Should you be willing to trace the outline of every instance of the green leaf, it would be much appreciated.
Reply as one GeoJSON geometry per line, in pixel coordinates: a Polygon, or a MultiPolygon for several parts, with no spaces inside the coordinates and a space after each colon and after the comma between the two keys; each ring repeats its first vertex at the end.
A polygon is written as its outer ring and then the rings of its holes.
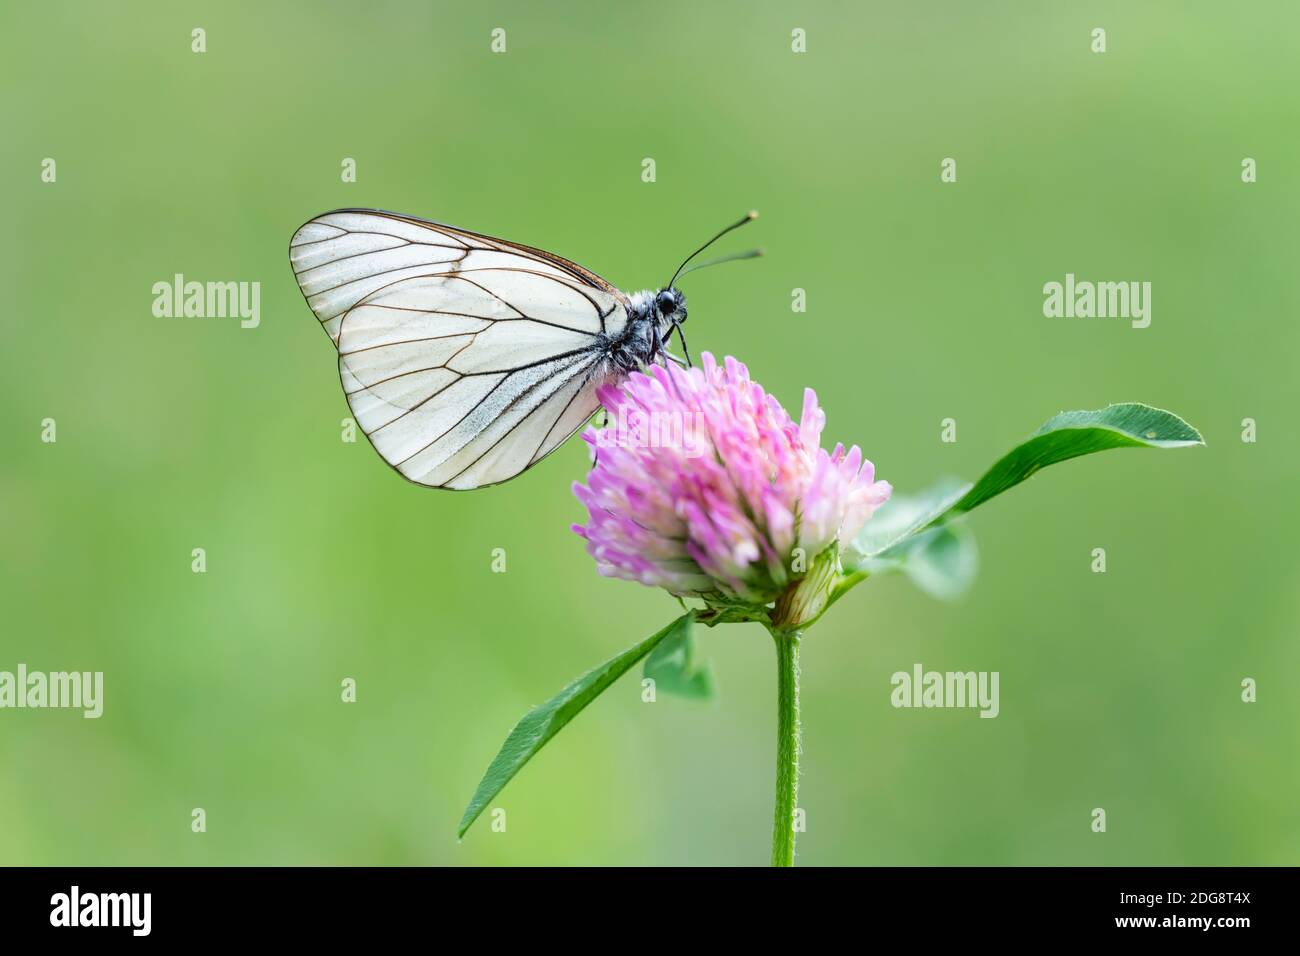
{"type": "Polygon", "coordinates": [[[657,690],[692,699],[707,700],[714,696],[715,684],[711,667],[708,662],[698,662],[692,621],[683,619],[670,635],[663,639],[647,658],[644,669],[644,676],[654,681],[657,690]]]}
{"type": "Polygon", "coordinates": [[[458,827],[458,837],[462,837],[490,802],[538,751],[584,708],[659,644],[682,629],[690,630],[696,612],[690,611],[650,637],[570,683],[549,700],[531,710],[516,724],[491,762],[464,812],[458,827]]]}
{"type": "Polygon", "coordinates": [[[884,556],[867,559],[862,568],[873,575],[900,570],[921,590],[933,597],[945,600],[953,600],[963,595],[974,581],[978,568],[978,551],[973,533],[963,524],[947,524],[922,531],[893,548],[884,556]]]}
{"type": "Polygon", "coordinates": [[[905,541],[946,514],[973,486],[953,479],[946,479],[917,495],[893,495],[866,524],[853,544],[854,570],[860,565],[860,559],[871,558],[884,554],[892,547],[905,541]]]}
{"type": "Polygon", "coordinates": [[[972,486],[949,479],[916,496],[895,495],[872,517],[855,543],[855,550],[844,553],[843,568],[860,578],[902,571],[922,590],[934,597],[950,600],[962,595],[974,580],[978,565],[978,555],[973,534],[962,524],[947,524],[926,528],[930,523],[964,496],[972,486]]]}
{"type": "Polygon", "coordinates": [[[950,514],[965,513],[1025,480],[1046,466],[1099,451],[1128,447],[1179,448],[1205,444],[1200,433],[1178,415],[1138,403],[1115,404],[1099,410],[1063,412],[1046,422],[1030,438],[999,460],[950,510],[950,514]]]}
{"type": "Polygon", "coordinates": [[[952,529],[952,536],[936,534],[936,530],[1021,482],[1048,465],[1105,450],[1128,447],[1177,448],[1205,444],[1199,432],[1177,415],[1145,405],[1127,402],[1092,411],[1063,412],[1049,420],[1031,436],[997,462],[973,485],[947,481],[921,494],[890,502],[872,518],[844,556],[845,583],[837,589],[836,596],[870,574],[893,570],[907,570],[920,587],[946,597],[960,592],[975,571],[973,542],[963,543],[962,533],[952,529]]]}

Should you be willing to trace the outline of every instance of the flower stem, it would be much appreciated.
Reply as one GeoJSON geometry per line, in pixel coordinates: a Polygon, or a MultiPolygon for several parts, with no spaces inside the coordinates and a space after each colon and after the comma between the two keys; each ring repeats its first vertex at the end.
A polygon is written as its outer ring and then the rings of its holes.
{"type": "Polygon", "coordinates": [[[794,865],[795,843],[795,816],[798,782],[799,727],[798,650],[801,633],[798,629],[772,631],[777,650],[778,672],[778,729],[775,807],[772,852],[772,865],[789,867],[794,865]]]}

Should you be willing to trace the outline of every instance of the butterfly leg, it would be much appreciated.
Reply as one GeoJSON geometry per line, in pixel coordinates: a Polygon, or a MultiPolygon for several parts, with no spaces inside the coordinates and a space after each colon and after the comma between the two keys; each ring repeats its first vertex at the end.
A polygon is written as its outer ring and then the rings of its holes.
{"type": "Polygon", "coordinates": [[[689,357],[685,359],[669,351],[665,343],[658,336],[657,329],[653,333],[655,336],[655,354],[666,360],[663,363],[666,368],[668,360],[682,368],[690,368],[692,367],[689,357]]]}
{"type": "Polygon", "coordinates": [[[674,327],[676,330],[684,352],[686,363],[688,368],[692,367],[691,359],[688,347],[684,336],[684,332],[680,323],[675,322],[674,327]]]}
{"type": "MultiPolygon", "coordinates": [[[[609,422],[609,414],[607,409],[602,405],[599,409],[600,423],[597,425],[594,420],[594,415],[592,424],[599,429],[603,429],[607,427],[609,422]]],[[[591,463],[589,471],[593,471],[599,463],[599,443],[592,445],[590,449],[591,457],[591,463]]]]}
{"type": "MultiPolygon", "coordinates": [[[[670,369],[669,359],[674,357],[669,355],[660,336],[657,326],[651,325],[651,332],[653,339],[653,347],[652,356],[661,359],[665,369],[670,369]]],[[[667,377],[673,390],[677,393],[678,399],[682,398],[681,392],[673,375],[669,373],[667,377]]]]}
{"type": "Polygon", "coordinates": [[[664,343],[660,335],[657,325],[653,324],[650,327],[650,332],[652,339],[650,355],[650,360],[651,364],[662,364],[667,368],[666,352],[664,343]]]}

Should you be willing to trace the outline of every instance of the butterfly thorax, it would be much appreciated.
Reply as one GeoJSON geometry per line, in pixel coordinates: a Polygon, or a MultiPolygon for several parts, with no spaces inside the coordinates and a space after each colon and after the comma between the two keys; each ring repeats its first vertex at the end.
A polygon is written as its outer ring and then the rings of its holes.
{"type": "Polygon", "coordinates": [[[616,367],[628,373],[653,363],[664,352],[664,344],[674,326],[685,321],[687,313],[685,297],[675,289],[645,290],[630,295],[627,307],[627,323],[609,344],[610,358],[616,367]]]}

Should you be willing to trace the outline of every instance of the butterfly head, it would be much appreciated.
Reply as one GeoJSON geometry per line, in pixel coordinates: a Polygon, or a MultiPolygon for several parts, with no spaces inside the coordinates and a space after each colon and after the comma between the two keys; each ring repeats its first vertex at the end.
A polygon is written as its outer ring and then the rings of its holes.
{"type": "Polygon", "coordinates": [[[661,290],[655,295],[654,306],[659,317],[661,326],[668,328],[685,323],[687,316],[686,299],[682,293],[674,288],[666,288],[661,290]]]}

